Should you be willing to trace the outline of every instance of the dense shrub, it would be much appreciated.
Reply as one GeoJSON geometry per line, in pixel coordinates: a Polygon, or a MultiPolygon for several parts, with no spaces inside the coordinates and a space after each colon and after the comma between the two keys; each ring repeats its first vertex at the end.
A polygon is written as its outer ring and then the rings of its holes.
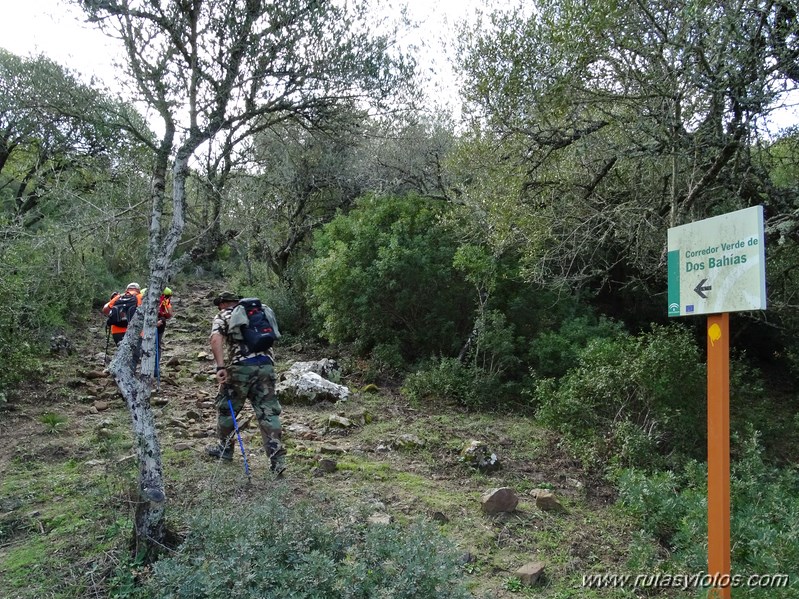
{"type": "Polygon", "coordinates": [[[417,198],[388,198],[366,197],[349,213],[339,215],[316,235],[314,242],[315,258],[310,267],[308,303],[319,323],[321,334],[331,342],[353,341],[360,352],[367,356],[377,345],[398,346],[404,360],[410,361],[441,353],[450,355],[458,350],[470,328],[472,293],[463,278],[452,266],[457,243],[453,233],[441,225],[441,215],[448,210],[446,205],[417,198]]]}
{"type": "Polygon", "coordinates": [[[559,377],[576,364],[578,355],[591,339],[616,336],[623,330],[621,325],[595,316],[590,309],[580,303],[577,295],[560,296],[554,291],[526,283],[521,275],[519,257],[510,252],[495,257],[483,246],[461,245],[456,252],[453,263],[474,287],[475,307],[474,325],[468,343],[460,355],[460,363],[447,356],[428,362],[405,380],[405,392],[415,401],[438,399],[456,402],[469,408],[482,409],[508,408],[528,410],[534,405],[529,389],[534,378],[559,377]]]}
{"type": "Polygon", "coordinates": [[[651,332],[634,337],[620,333],[614,337],[596,339],[580,352],[577,365],[559,381],[548,379],[541,381],[535,394],[540,406],[538,413],[543,422],[564,433],[581,457],[593,466],[608,463],[613,467],[641,463],[650,459],[656,447],[662,456],[675,452],[691,456],[701,456],[705,446],[705,369],[692,336],[682,325],[655,326],[651,332]]]}
{"type": "Polygon", "coordinates": [[[191,522],[191,534],[173,557],[159,561],[141,594],[145,597],[202,599],[282,599],[287,597],[329,599],[362,599],[383,597],[395,599],[467,598],[454,553],[435,530],[425,525],[415,525],[405,530],[395,526],[358,524],[366,518],[325,513],[335,525],[326,522],[317,506],[305,502],[289,506],[273,495],[261,504],[234,509],[217,509],[197,515],[191,522]]]}
{"type": "Polygon", "coordinates": [[[407,376],[402,387],[402,392],[413,403],[417,405],[424,405],[437,402],[448,403],[454,403],[470,407],[482,406],[487,407],[490,400],[490,393],[480,393],[486,391],[488,386],[480,383],[485,383],[484,373],[478,368],[469,367],[456,358],[443,358],[433,360],[407,376]]]}
{"type": "Polygon", "coordinates": [[[623,325],[602,317],[596,318],[591,315],[580,315],[573,318],[568,318],[562,322],[557,330],[545,331],[531,341],[529,353],[531,358],[531,367],[538,378],[561,378],[568,370],[576,365],[581,352],[591,340],[602,338],[612,338],[623,333],[623,325]]]}
{"type": "Polygon", "coordinates": [[[493,411],[511,409],[524,411],[530,408],[523,386],[530,380],[516,352],[518,341],[514,335],[513,326],[508,324],[504,316],[496,311],[489,311],[478,319],[476,333],[464,360],[445,357],[429,360],[405,378],[403,392],[413,403],[422,404],[439,401],[446,403],[455,403],[468,408],[493,411]]]}
{"type": "Polygon", "coordinates": [[[91,247],[73,246],[67,249],[61,246],[65,240],[54,234],[50,236],[42,235],[34,246],[26,237],[6,243],[0,254],[0,271],[4,272],[0,280],[0,360],[4,366],[0,373],[0,393],[27,377],[38,366],[41,355],[46,352],[49,338],[57,333],[67,332],[71,327],[84,324],[87,315],[91,313],[92,300],[100,294],[101,286],[110,280],[99,252],[91,247]]]}
{"type": "Polygon", "coordinates": [[[513,325],[508,322],[504,314],[496,310],[488,310],[477,319],[476,333],[467,356],[471,364],[485,373],[492,379],[505,380],[512,377],[511,375],[520,371],[521,367],[521,360],[517,354],[516,349],[518,345],[513,325]]]}
{"type": "MultiPolygon", "coordinates": [[[[733,458],[731,462],[731,571],[746,578],[750,575],[789,574],[791,582],[790,588],[737,588],[732,592],[737,599],[764,599],[774,597],[799,598],[799,523],[795,516],[799,507],[799,474],[795,468],[776,469],[764,463],[757,434],[751,433],[745,442],[733,444],[733,458]]],[[[657,539],[669,549],[670,560],[667,566],[671,571],[706,572],[707,554],[707,471],[704,464],[689,461],[679,475],[669,472],[648,473],[637,469],[624,470],[619,477],[620,506],[638,519],[645,533],[657,539]]]]}
{"type": "Polygon", "coordinates": [[[529,366],[541,377],[560,377],[576,362],[576,353],[593,337],[610,335],[621,326],[604,319],[598,319],[578,293],[566,293],[531,283],[525,279],[522,257],[509,250],[495,256],[485,247],[466,244],[458,247],[453,264],[474,287],[476,312],[477,329],[489,331],[506,329],[512,334],[502,341],[506,347],[506,354],[512,353],[526,367],[519,372],[526,374],[529,366]],[[501,315],[502,323],[497,320],[496,315],[501,315]]]}

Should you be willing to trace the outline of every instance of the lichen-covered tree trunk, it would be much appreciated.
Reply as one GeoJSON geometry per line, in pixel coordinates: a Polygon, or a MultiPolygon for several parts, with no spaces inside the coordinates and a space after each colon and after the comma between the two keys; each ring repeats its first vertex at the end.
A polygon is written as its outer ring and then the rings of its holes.
{"type": "Polygon", "coordinates": [[[130,347],[121,347],[117,355],[123,362],[114,371],[116,382],[124,397],[130,413],[137,457],[139,466],[138,495],[135,512],[133,543],[134,555],[145,563],[154,561],[166,543],[165,518],[166,497],[164,487],[160,445],[157,436],[150,400],[152,385],[151,376],[143,375],[136,376],[133,366],[133,337],[136,327],[125,340],[130,347]]]}
{"type": "Polygon", "coordinates": [[[138,491],[133,534],[133,547],[135,556],[145,563],[153,562],[168,544],[169,534],[165,526],[166,498],[164,486],[161,452],[150,401],[152,391],[157,381],[157,299],[170,273],[172,258],[185,225],[185,186],[188,158],[193,148],[179,150],[173,166],[172,219],[166,233],[162,235],[161,218],[163,212],[164,184],[170,141],[161,145],[165,151],[157,162],[154,178],[149,247],[150,262],[147,295],[133,320],[116,356],[109,366],[129,410],[139,468],[138,491]],[[141,346],[140,370],[134,357],[139,342],[141,346]]]}
{"type": "MultiPolygon", "coordinates": [[[[139,465],[138,496],[136,505],[133,538],[134,555],[146,563],[153,561],[165,543],[164,519],[165,497],[160,447],[156,432],[150,400],[153,378],[153,360],[143,353],[152,351],[151,343],[142,343],[143,358],[141,372],[137,372],[137,366],[134,355],[143,327],[147,329],[148,314],[145,308],[139,310],[133,320],[126,335],[109,367],[124,398],[130,413],[135,447],[139,465]]],[[[154,321],[149,328],[154,329],[154,321]]]]}

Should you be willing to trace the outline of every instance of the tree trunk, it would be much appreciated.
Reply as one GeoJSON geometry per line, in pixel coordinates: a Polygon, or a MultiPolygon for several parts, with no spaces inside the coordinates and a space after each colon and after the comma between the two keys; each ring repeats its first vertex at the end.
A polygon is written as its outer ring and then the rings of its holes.
{"type": "MultiPolygon", "coordinates": [[[[124,397],[131,416],[131,420],[139,466],[138,500],[136,504],[133,540],[134,555],[144,563],[150,563],[155,560],[165,544],[166,536],[164,525],[165,507],[165,499],[161,453],[150,402],[152,383],[152,376],[141,375],[136,377],[133,361],[134,340],[139,338],[141,318],[137,315],[129,333],[123,341],[111,365],[117,384],[124,397]]],[[[141,370],[146,370],[144,361],[141,370]]]]}
{"type": "MultiPolygon", "coordinates": [[[[204,224],[205,230],[190,251],[193,261],[200,264],[206,264],[214,259],[217,252],[222,246],[226,239],[221,230],[222,207],[224,200],[222,192],[230,176],[233,164],[231,158],[223,152],[219,158],[207,166],[206,179],[200,183],[204,198],[204,224]]],[[[226,152],[232,151],[229,137],[226,141],[226,152]]]]}
{"type": "Polygon", "coordinates": [[[109,367],[125,400],[131,415],[131,421],[139,466],[138,497],[135,514],[133,537],[134,555],[144,563],[152,563],[164,548],[170,546],[170,534],[165,525],[166,498],[164,486],[161,452],[150,401],[152,390],[156,381],[157,307],[160,293],[171,272],[172,259],[185,225],[185,187],[188,159],[193,148],[182,147],[178,152],[173,167],[173,202],[172,219],[166,234],[162,234],[161,221],[163,206],[168,150],[173,144],[168,130],[155,166],[149,244],[149,265],[148,292],[129,327],[126,335],[109,367]],[[137,373],[133,350],[141,342],[141,370],[137,373]]]}
{"type": "MultiPolygon", "coordinates": [[[[134,359],[134,349],[139,340],[143,322],[154,319],[148,318],[147,309],[140,308],[133,320],[109,367],[126,402],[130,415],[139,467],[138,499],[136,505],[133,540],[134,556],[146,563],[154,561],[165,544],[166,536],[164,528],[165,499],[161,454],[150,403],[153,375],[144,373],[154,368],[154,360],[146,356],[142,363],[142,374],[137,375],[134,359]]],[[[145,335],[142,352],[151,352],[155,345],[146,342],[151,335],[145,335]],[[149,350],[146,345],[153,345],[149,350]]],[[[154,320],[149,328],[154,329],[154,320]]]]}

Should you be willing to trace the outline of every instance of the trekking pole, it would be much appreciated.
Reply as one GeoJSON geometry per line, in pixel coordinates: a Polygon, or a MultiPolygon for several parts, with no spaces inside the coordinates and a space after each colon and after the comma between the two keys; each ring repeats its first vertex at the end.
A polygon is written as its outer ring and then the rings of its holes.
{"type": "Polygon", "coordinates": [[[157,331],[156,348],[155,346],[156,357],[155,372],[157,380],[157,391],[160,391],[160,332],[157,331]]]}
{"type": "Polygon", "coordinates": [[[248,479],[248,482],[251,482],[251,480],[248,463],[242,441],[231,399],[228,390],[228,405],[230,410],[234,425],[235,430],[240,448],[243,458],[245,473],[248,479]]]}

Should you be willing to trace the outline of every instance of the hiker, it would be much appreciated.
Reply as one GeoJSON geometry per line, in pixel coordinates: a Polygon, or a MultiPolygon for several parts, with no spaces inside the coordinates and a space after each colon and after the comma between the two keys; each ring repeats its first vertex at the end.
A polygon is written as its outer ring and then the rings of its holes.
{"type": "Polygon", "coordinates": [[[219,391],[216,399],[218,444],[207,448],[206,452],[209,456],[231,461],[234,453],[235,426],[228,400],[232,403],[233,412],[237,417],[245,401],[249,397],[257,419],[265,451],[269,458],[272,472],[279,476],[285,471],[285,449],[281,441],[282,433],[279,417],[281,407],[275,394],[274,354],[271,348],[265,351],[251,352],[246,345],[234,339],[230,320],[241,297],[227,290],[215,298],[214,303],[220,311],[213,320],[209,342],[216,366],[216,377],[219,384],[219,391]]]}
{"type": "MultiPolygon", "coordinates": [[[[117,347],[124,337],[129,323],[138,307],[142,302],[141,289],[138,283],[132,282],[127,285],[125,292],[122,294],[115,293],[111,298],[103,307],[101,311],[108,319],[107,324],[110,328],[110,333],[117,347]]],[[[140,348],[140,342],[134,346],[133,356],[135,363],[138,363],[140,348]]]]}
{"type": "Polygon", "coordinates": [[[173,317],[173,309],[171,301],[172,291],[169,287],[165,287],[159,301],[158,318],[156,327],[158,336],[159,350],[163,350],[163,337],[165,330],[167,320],[173,317]]]}
{"type": "Polygon", "coordinates": [[[142,299],[140,292],[140,287],[138,283],[130,282],[126,288],[125,292],[122,294],[115,293],[107,303],[102,307],[102,312],[105,316],[109,316],[109,323],[113,340],[118,347],[126,332],[129,320],[135,312],[137,307],[141,305],[142,299]],[[119,316],[111,316],[112,310],[116,305],[119,316]]]}

